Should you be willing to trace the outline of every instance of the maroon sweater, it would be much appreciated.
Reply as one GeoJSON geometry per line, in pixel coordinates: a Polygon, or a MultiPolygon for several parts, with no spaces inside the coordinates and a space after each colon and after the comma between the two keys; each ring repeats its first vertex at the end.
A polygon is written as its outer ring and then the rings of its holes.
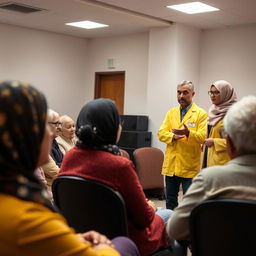
{"type": "Polygon", "coordinates": [[[155,213],[152,207],[148,205],[147,201],[131,161],[123,157],[112,154],[104,151],[87,149],[82,149],[75,147],[66,153],[62,163],[59,175],[73,175],[91,179],[104,183],[121,193],[126,204],[128,222],[129,236],[138,246],[141,256],[147,256],[166,244],[165,226],[163,220],[157,215],[155,213]]]}

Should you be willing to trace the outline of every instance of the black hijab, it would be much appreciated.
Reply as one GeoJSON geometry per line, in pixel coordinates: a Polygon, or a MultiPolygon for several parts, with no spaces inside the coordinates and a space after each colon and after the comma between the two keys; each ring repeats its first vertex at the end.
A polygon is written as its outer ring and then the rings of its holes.
{"type": "Polygon", "coordinates": [[[105,150],[115,154],[120,154],[118,147],[115,145],[118,131],[120,123],[120,118],[115,103],[109,99],[101,98],[92,101],[83,106],[78,116],[76,126],[76,134],[79,139],[77,146],[84,148],[91,148],[105,150]]]}
{"type": "Polygon", "coordinates": [[[43,193],[41,184],[34,175],[34,170],[36,169],[40,152],[41,143],[44,135],[47,111],[47,104],[44,95],[28,84],[16,81],[2,81],[0,84],[0,192],[10,194],[24,200],[37,201],[45,203],[45,199],[46,193],[43,193]]]}

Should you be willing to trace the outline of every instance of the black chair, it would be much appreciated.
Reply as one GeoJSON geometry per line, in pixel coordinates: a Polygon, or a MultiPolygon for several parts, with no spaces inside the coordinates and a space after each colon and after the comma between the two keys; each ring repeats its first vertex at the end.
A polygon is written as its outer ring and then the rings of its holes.
{"type": "Polygon", "coordinates": [[[95,230],[105,235],[110,239],[111,239],[117,236],[128,236],[126,211],[125,204],[121,194],[104,184],[93,180],[72,176],[60,176],[55,179],[52,186],[53,196],[55,205],[56,205],[67,220],[70,226],[74,228],[78,232],[85,232],[91,230],[95,230]]]}
{"type": "MultiPolygon", "coordinates": [[[[234,199],[217,199],[213,200],[208,200],[201,203],[192,210],[190,218],[190,231],[192,254],[194,256],[244,256],[255,255],[256,251],[255,235],[256,231],[256,201],[252,200],[234,199]]],[[[181,256],[186,255],[186,249],[182,250],[176,241],[174,247],[174,256],[181,256]]]]}

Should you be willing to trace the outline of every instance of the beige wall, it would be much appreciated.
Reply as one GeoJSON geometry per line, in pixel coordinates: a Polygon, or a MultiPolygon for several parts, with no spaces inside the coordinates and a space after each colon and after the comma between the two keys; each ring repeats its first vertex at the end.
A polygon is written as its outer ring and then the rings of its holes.
{"type": "Polygon", "coordinates": [[[152,131],[152,146],[164,149],[167,145],[158,141],[157,132],[164,118],[167,111],[178,104],[176,97],[176,88],[178,83],[182,80],[190,80],[197,84],[199,79],[199,64],[200,42],[200,38],[201,34],[200,30],[188,26],[176,24],[169,28],[159,29],[152,29],[150,33],[149,62],[148,83],[147,100],[148,114],[150,118],[150,123],[149,130],[152,131]]]}
{"type": "Polygon", "coordinates": [[[209,89],[209,85],[213,82],[220,79],[224,79],[230,82],[235,88],[237,92],[238,98],[247,95],[252,94],[256,95],[256,85],[255,87],[256,78],[256,24],[252,25],[232,27],[222,29],[210,30],[202,32],[202,42],[200,64],[200,88],[199,95],[200,93],[199,103],[207,109],[210,105],[209,97],[207,97],[207,92],[209,89]]]}
{"type": "Polygon", "coordinates": [[[135,35],[89,40],[53,33],[23,28],[15,26],[0,24],[0,75],[1,79],[15,79],[30,82],[45,93],[49,102],[49,106],[62,114],[67,114],[75,118],[82,105],[90,100],[94,99],[94,78],[95,72],[102,71],[115,71],[124,70],[126,73],[125,88],[125,103],[124,110],[126,114],[146,114],[146,101],[148,56],[148,34],[144,33],[135,35]],[[116,67],[114,70],[107,70],[107,58],[115,58],[116,67]]]}
{"type": "Polygon", "coordinates": [[[67,114],[76,117],[78,111],[87,98],[86,87],[86,76],[88,62],[87,59],[87,40],[53,33],[40,31],[7,25],[0,24],[0,76],[1,80],[8,79],[12,79],[26,81],[32,84],[45,93],[48,100],[49,106],[62,114],[67,114]]]}
{"type": "Polygon", "coordinates": [[[104,71],[112,71],[107,68],[107,59],[111,58],[115,59],[115,71],[125,70],[126,74],[125,89],[125,99],[124,114],[144,114],[149,115],[150,119],[149,131],[152,131],[152,145],[163,148],[165,145],[159,142],[157,138],[156,133],[162,121],[167,110],[172,106],[177,105],[176,96],[176,86],[179,81],[185,79],[192,80],[198,83],[199,77],[199,68],[200,30],[183,25],[175,25],[168,28],[160,28],[152,29],[149,34],[144,33],[140,34],[89,40],[88,46],[89,56],[89,70],[88,85],[90,85],[92,98],[94,91],[94,76],[95,72],[104,71]]]}
{"type": "Polygon", "coordinates": [[[140,33],[142,34],[129,35],[125,36],[96,39],[89,40],[89,69],[88,84],[91,89],[91,95],[93,98],[94,92],[94,82],[95,72],[116,71],[125,71],[125,89],[124,110],[124,114],[145,114],[147,110],[146,107],[147,74],[148,62],[148,33],[140,33]],[[115,69],[108,69],[107,64],[108,59],[115,59],[115,69]]]}

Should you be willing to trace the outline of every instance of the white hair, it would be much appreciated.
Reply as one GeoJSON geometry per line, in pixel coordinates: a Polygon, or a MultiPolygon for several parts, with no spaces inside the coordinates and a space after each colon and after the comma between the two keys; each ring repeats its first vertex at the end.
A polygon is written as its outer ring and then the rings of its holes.
{"type": "Polygon", "coordinates": [[[50,122],[51,122],[55,119],[59,117],[59,114],[53,110],[52,109],[48,109],[48,116],[47,121],[50,122]]]}
{"type": "Polygon", "coordinates": [[[236,148],[237,152],[241,154],[256,153],[256,96],[249,95],[249,96],[244,97],[239,101],[231,106],[226,115],[224,119],[224,127],[225,131],[229,136],[234,144],[235,148],[236,148]]]}
{"type": "Polygon", "coordinates": [[[64,115],[60,117],[60,122],[63,123],[73,121],[73,119],[67,115],[64,115]]]}
{"type": "Polygon", "coordinates": [[[193,90],[194,92],[194,85],[191,81],[185,80],[181,81],[177,86],[177,87],[181,86],[188,85],[192,92],[193,90]]]}

